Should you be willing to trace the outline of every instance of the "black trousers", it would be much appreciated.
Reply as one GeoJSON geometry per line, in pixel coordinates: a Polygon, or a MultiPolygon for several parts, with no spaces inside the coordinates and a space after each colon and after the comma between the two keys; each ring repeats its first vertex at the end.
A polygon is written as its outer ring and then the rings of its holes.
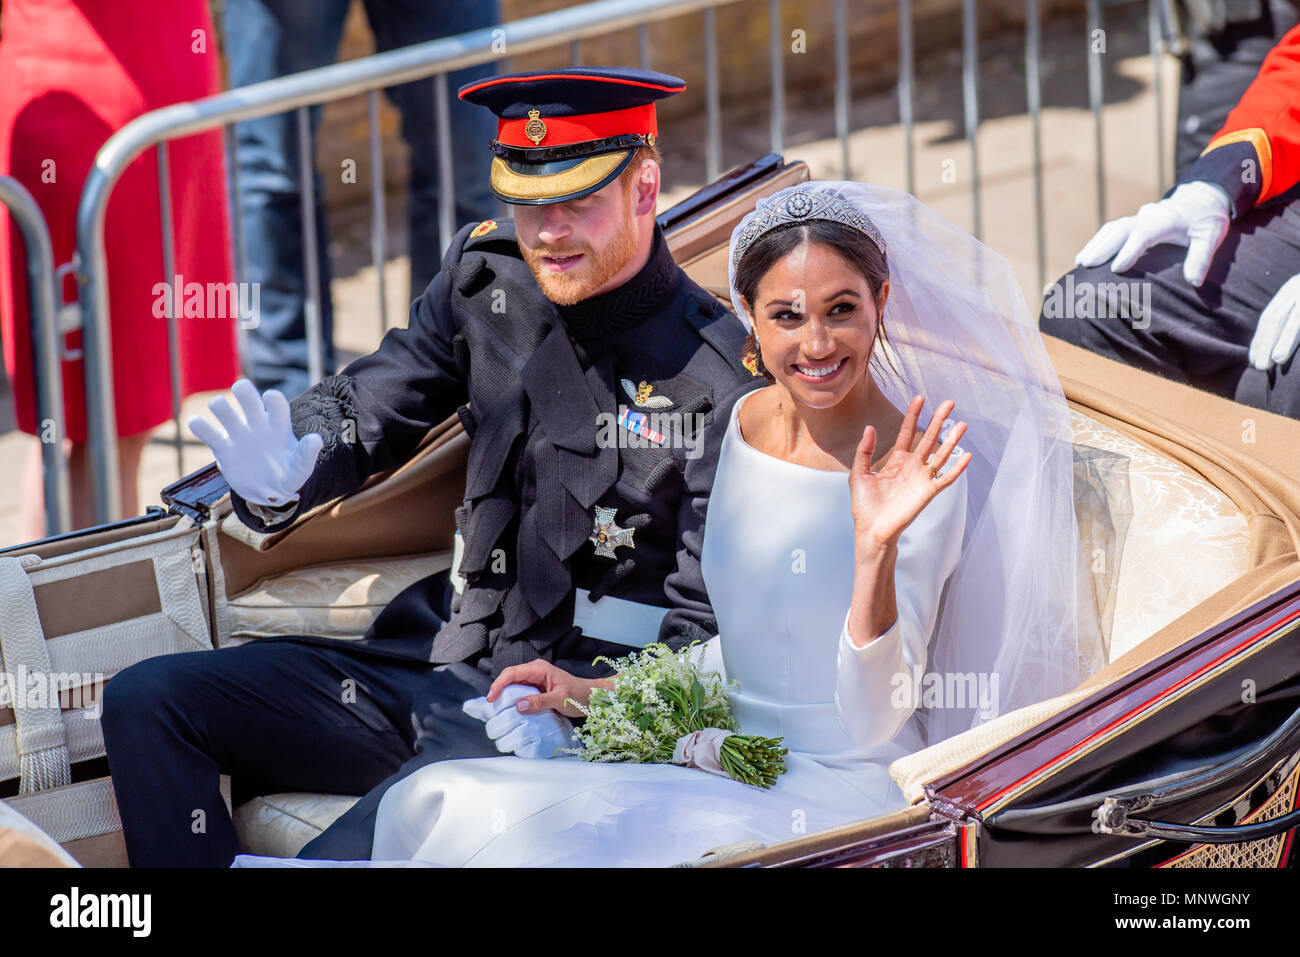
{"type": "Polygon", "coordinates": [[[1248,349],[1262,311],[1286,280],[1300,272],[1300,190],[1300,185],[1235,220],[1213,261],[1205,282],[1199,289],[1188,285],[1181,273],[1187,248],[1161,244],[1152,248],[1125,274],[1112,273],[1109,262],[1093,268],[1078,267],[1057,283],[1061,293],[1045,298],[1039,319],[1040,331],[1134,366],[1278,414],[1300,418],[1300,353],[1264,373],[1249,366],[1248,349]],[[1123,283],[1130,307],[1137,296],[1145,313],[1135,317],[1132,310],[1102,307],[1120,298],[1109,293],[1123,283]]]}
{"type": "Polygon", "coordinates": [[[258,794],[293,791],[364,795],[357,805],[301,851],[301,858],[364,859],[370,857],[377,806],[387,787],[424,765],[438,760],[498,755],[483,723],[461,712],[463,701],[484,694],[492,681],[487,671],[465,664],[435,666],[423,661],[371,654],[346,642],[307,637],[263,639],[232,648],[164,656],[143,661],[119,673],[106,686],[102,726],[131,866],[229,866],[238,850],[234,828],[219,791],[219,774],[230,773],[236,803],[258,794]]]}

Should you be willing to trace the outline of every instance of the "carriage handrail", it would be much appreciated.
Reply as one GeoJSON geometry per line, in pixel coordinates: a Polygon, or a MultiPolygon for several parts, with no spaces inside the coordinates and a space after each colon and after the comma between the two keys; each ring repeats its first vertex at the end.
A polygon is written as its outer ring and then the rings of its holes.
{"type": "Polygon", "coordinates": [[[36,386],[37,432],[42,444],[46,535],[55,535],[69,531],[70,514],[67,466],[63,453],[63,404],[60,343],[56,307],[58,301],[52,244],[48,227],[38,205],[28,190],[14,177],[0,174],[0,201],[16,221],[23,236],[28,280],[28,302],[32,337],[33,375],[36,386]]]}

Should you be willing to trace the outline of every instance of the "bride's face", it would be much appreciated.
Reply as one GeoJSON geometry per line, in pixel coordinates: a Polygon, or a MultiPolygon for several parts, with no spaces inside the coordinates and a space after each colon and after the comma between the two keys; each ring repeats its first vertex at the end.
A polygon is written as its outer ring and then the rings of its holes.
{"type": "MultiPolygon", "coordinates": [[[[796,402],[818,409],[834,407],[865,381],[878,321],[877,307],[866,279],[853,265],[830,248],[816,243],[804,243],[776,262],[760,279],[751,310],[764,366],[796,402]]],[[[888,282],[881,289],[880,303],[882,307],[888,293],[888,282]]]]}

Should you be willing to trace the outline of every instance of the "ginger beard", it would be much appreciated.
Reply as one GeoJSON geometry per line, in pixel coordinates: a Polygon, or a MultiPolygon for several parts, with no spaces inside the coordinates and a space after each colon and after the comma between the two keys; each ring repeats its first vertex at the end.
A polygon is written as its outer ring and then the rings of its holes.
{"type": "Polygon", "coordinates": [[[541,245],[530,247],[519,244],[527,264],[544,295],[557,305],[572,305],[589,297],[627,264],[636,251],[637,235],[632,207],[633,188],[630,182],[623,192],[627,201],[623,220],[614,234],[596,247],[586,243],[566,242],[560,245],[541,245]],[[557,272],[547,266],[543,257],[560,257],[582,253],[584,260],[569,271],[557,272]]]}

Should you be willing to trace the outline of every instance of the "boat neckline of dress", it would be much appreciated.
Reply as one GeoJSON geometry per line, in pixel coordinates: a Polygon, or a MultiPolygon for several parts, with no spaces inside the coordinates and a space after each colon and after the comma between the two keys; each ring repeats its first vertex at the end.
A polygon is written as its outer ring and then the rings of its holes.
{"type": "MultiPolygon", "coordinates": [[[[739,421],[740,407],[750,398],[764,389],[757,389],[742,396],[733,404],[731,419],[735,426],[735,434],[741,446],[745,449],[764,458],[801,470],[832,476],[848,476],[850,469],[837,470],[822,469],[793,462],[763,451],[750,444],[744,436],[739,421]]],[[[882,459],[877,459],[873,466],[878,466],[882,459]]]]}

